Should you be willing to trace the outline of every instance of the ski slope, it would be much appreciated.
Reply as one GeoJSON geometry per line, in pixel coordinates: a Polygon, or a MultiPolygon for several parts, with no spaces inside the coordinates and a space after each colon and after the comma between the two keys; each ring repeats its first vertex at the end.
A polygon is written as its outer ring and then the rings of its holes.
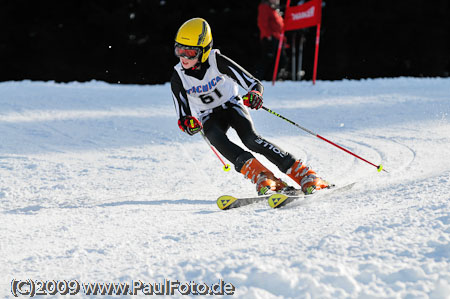
{"type": "MultiPolygon", "coordinates": [[[[224,194],[243,196],[255,195],[254,186],[235,171],[224,172],[219,161],[199,134],[191,137],[179,131],[169,85],[146,86],[111,84],[100,82],[58,84],[53,82],[1,82],[0,90],[0,298],[13,298],[10,285],[13,280],[100,282],[162,282],[166,280],[212,284],[221,280],[234,286],[236,298],[450,298],[450,78],[394,78],[353,81],[318,81],[314,87],[308,82],[278,82],[274,87],[265,81],[265,106],[376,164],[383,164],[388,173],[378,173],[375,168],[262,110],[251,112],[260,134],[310,165],[324,178],[338,185],[359,182],[350,192],[276,210],[262,203],[228,211],[219,211],[214,200],[224,194]]],[[[291,182],[262,157],[257,155],[276,174],[291,182]]],[[[239,143],[237,135],[231,131],[230,138],[239,143]]],[[[77,297],[88,297],[81,290],[77,297]]]]}

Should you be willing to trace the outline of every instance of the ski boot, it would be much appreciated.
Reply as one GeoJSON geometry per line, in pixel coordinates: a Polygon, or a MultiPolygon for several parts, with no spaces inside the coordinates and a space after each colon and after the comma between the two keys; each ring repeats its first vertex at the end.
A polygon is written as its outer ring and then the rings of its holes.
{"type": "Polygon", "coordinates": [[[256,190],[258,193],[258,195],[267,195],[283,189],[287,187],[287,184],[280,179],[276,178],[273,173],[264,166],[255,158],[251,158],[246,162],[240,171],[245,177],[249,179],[256,184],[256,190]]]}
{"type": "Polygon", "coordinates": [[[304,165],[300,159],[295,161],[293,165],[287,170],[286,174],[298,184],[300,185],[302,190],[306,195],[314,193],[315,191],[330,187],[329,183],[317,176],[315,171],[304,165]]]}

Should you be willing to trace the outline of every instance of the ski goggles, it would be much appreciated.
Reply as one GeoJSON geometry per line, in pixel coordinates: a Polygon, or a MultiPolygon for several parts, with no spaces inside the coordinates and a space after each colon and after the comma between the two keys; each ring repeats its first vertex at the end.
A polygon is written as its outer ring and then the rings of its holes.
{"type": "Polygon", "coordinates": [[[175,56],[180,57],[182,57],[193,60],[199,57],[202,51],[201,52],[201,48],[197,47],[190,46],[186,46],[176,43],[175,44],[175,56]]]}

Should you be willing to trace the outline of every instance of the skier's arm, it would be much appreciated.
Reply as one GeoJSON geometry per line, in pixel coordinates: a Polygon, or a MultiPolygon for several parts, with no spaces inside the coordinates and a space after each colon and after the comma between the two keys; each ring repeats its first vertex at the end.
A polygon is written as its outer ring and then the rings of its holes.
{"type": "Polygon", "coordinates": [[[192,116],[188,101],[187,94],[184,88],[178,73],[174,71],[171,78],[171,84],[172,96],[174,103],[175,109],[177,113],[178,118],[180,119],[187,116],[192,116]]]}
{"type": "Polygon", "coordinates": [[[263,102],[263,98],[262,96],[264,88],[260,81],[254,77],[247,71],[239,65],[227,57],[217,52],[216,58],[219,71],[227,75],[233,79],[237,83],[242,87],[247,90],[248,93],[242,97],[245,105],[253,109],[258,109],[262,107],[263,102]]]}
{"type": "Polygon", "coordinates": [[[193,135],[201,131],[203,127],[200,121],[196,118],[191,115],[191,111],[189,105],[186,92],[183,86],[180,78],[177,72],[175,71],[172,76],[171,81],[172,96],[177,114],[178,118],[178,125],[181,130],[189,135],[193,135]]]}
{"type": "Polygon", "coordinates": [[[234,80],[238,84],[248,92],[253,91],[257,91],[261,94],[263,94],[264,88],[260,81],[239,65],[235,62],[229,58],[219,53],[216,53],[216,57],[218,69],[220,72],[228,76],[234,80]]]}

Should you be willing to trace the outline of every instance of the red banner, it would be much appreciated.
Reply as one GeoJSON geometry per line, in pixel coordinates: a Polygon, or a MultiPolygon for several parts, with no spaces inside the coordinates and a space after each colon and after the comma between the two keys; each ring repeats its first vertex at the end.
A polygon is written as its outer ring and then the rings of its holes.
{"type": "Polygon", "coordinates": [[[310,27],[318,25],[321,21],[321,0],[312,0],[298,6],[288,7],[286,8],[284,24],[284,31],[295,30],[310,27]]]}

